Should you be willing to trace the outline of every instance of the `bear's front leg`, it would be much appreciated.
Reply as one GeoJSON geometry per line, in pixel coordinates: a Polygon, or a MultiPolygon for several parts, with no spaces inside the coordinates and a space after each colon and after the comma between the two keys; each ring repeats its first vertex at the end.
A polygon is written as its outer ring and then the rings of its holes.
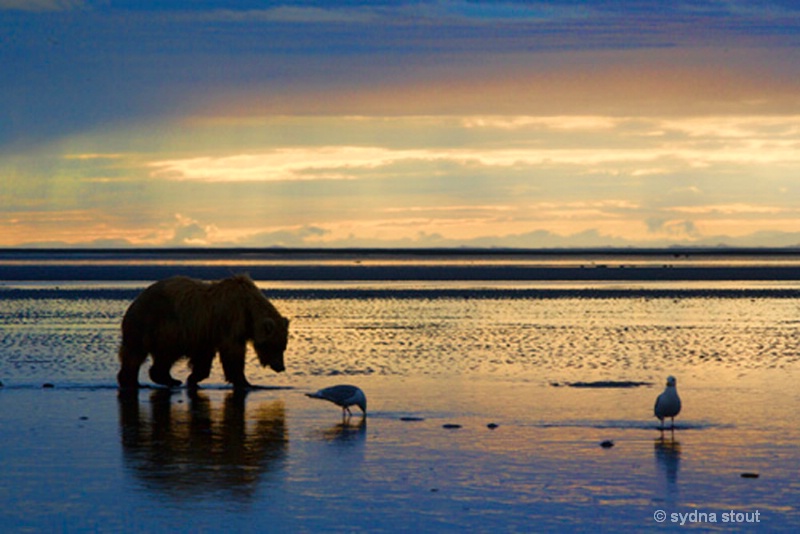
{"type": "Polygon", "coordinates": [[[243,389],[250,388],[251,384],[247,380],[244,373],[246,349],[245,345],[230,344],[220,348],[220,357],[226,380],[233,385],[235,389],[243,389]]]}
{"type": "Polygon", "coordinates": [[[194,389],[198,387],[198,383],[205,379],[210,375],[213,358],[215,355],[215,351],[203,351],[190,356],[189,362],[192,372],[187,380],[187,387],[194,389]]]}

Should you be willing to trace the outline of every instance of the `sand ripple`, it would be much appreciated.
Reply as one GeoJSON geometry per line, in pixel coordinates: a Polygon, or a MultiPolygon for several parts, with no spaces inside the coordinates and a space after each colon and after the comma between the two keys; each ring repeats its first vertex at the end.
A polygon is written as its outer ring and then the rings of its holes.
{"type": "MultiPolygon", "coordinates": [[[[664,369],[731,369],[796,368],[800,360],[800,312],[794,300],[778,298],[632,298],[563,298],[545,299],[443,298],[297,299],[275,300],[279,308],[292,318],[292,330],[287,357],[288,375],[277,375],[250,362],[247,374],[257,381],[278,384],[294,376],[425,375],[488,375],[550,381],[650,380],[664,369]]],[[[49,381],[114,382],[120,320],[129,301],[122,299],[77,299],[43,298],[7,300],[0,311],[1,347],[0,374],[5,383],[49,381]]],[[[211,380],[222,381],[218,364],[211,380]]]]}

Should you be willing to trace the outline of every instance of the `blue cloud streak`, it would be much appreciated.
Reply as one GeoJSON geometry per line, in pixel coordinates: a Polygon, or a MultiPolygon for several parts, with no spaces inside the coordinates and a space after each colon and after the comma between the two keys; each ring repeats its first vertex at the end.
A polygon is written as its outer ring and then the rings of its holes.
{"type": "Polygon", "coordinates": [[[9,10],[19,2],[0,2],[0,63],[7,74],[0,82],[0,147],[18,147],[21,141],[40,141],[110,123],[182,115],[211,95],[228,90],[290,91],[347,84],[356,92],[362,86],[393,83],[423,67],[485,61],[491,56],[561,51],[644,49],[681,46],[724,46],[747,40],[796,48],[800,34],[800,7],[794,2],[617,2],[593,3],[566,1],[544,3],[455,1],[409,2],[310,1],[306,2],[207,1],[41,2],[39,7],[52,6],[52,11],[9,10]]]}

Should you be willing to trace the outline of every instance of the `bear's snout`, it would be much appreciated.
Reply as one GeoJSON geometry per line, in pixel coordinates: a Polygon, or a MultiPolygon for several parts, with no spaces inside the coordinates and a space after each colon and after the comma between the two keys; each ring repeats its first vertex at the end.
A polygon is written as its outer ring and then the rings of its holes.
{"type": "Polygon", "coordinates": [[[281,354],[280,361],[270,363],[270,368],[276,372],[280,373],[281,372],[285,371],[285,366],[283,361],[283,357],[281,354]]]}

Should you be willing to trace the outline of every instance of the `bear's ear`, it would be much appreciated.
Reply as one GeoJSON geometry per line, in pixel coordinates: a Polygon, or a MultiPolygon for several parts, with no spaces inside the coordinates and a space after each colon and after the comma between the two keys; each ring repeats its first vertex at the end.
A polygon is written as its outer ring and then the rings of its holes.
{"type": "Polygon", "coordinates": [[[272,337],[276,330],[277,326],[274,320],[270,318],[266,318],[263,323],[264,331],[266,337],[272,337]]]}

